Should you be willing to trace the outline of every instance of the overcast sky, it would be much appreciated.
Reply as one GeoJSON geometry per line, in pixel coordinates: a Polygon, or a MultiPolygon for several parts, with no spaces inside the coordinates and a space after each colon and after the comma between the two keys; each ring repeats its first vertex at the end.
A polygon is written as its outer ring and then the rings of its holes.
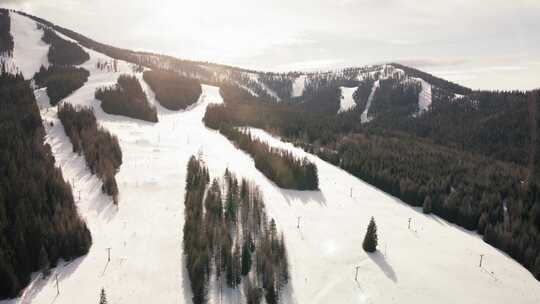
{"type": "Polygon", "coordinates": [[[126,48],[159,52],[187,59],[202,60],[264,70],[280,71],[326,69],[394,61],[410,65],[474,88],[491,89],[527,89],[540,87],[540,0],[188,0],[128,0],[0,0],[0,6],[19,9],[77,31],[99,41],[126,48]]]}

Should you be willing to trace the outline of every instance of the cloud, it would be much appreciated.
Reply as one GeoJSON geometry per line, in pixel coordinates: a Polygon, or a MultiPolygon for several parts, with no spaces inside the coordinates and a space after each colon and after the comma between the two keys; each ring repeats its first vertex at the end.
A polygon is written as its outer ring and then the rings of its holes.
{"type": "Polygon", "coordinates": [[[326,59],[321,59],[302,61],[294,62],[278,65],[273,69],[276,71],[313,71],[321,69],[328,69],[334,67],[342,62],[341,60],[332,58],[326,59]]]}
{"type": "MultiPolygon", "coordinates": [[[[227,0],[160,0],[158,5],[152,0],[0,0],[0,6],[19,9],[72,29],[102,42],[131,49],[145,49],[185,58],[237,65],[258,69],[321,69],[395,61],[429,71],[459,69],[473,73],[475,69],[481,68],[494,75],[525,73],[522,78],[517,77],[504,79],[516,85],[535,82],[523,67],[539,65],[529,62],[540,62],[540,41],[538,37],[540,0],[490,0],[488,7],[485,0],[302,0],[227,0]],[[528,56],[526,63],[515,54],[524,54],[528,56]]],[[[477,84],[466,80],[464,84],[477,84]]]]}
{"type": "Polygon", "coordinates": [[[419,68],[432,68],[439,67],[456,66],[464,64],[470,61],[469,59],[461,58],[411,58],[413,59],[408,59],[396,60],[397,62],[405,65],[414,67],[419,68]]]}

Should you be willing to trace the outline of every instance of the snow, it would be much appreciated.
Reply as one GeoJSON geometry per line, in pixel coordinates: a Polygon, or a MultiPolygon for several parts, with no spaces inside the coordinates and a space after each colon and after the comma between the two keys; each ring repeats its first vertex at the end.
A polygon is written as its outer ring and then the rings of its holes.
{"type": "Polygon", "coordinates": [[[361,115],[361,123],[366,123],[370,121],[371,119],[372,118],[368,116],[370,108],[374,98],[376,90],[378,89],[380,85],[380,81],[378,80],[377,79],[374,83],[366,104],[366,108],[365,109],[361,115]]]}
{"type": "Polygon", "coordinates": [[[288,149],[299,156],[306,156],[318,166],[321,192],[282,191],[265,189],[268,212],[285,231],[292,274],[292,288],[298,303],[432,303],[436,299],[436,303],[537,303],[540,299],[540,285],[529,272],[505,254],[483,242],[479,235],[461,228],[432,215],[424,215],[420,208],[413,208],[335,167],[258,129],[250,129],[253,135],[268,142],[272,146],[288,149]],[[378,253],[367,255],[360,246],[371,215],[375,217],[379,234],[378,253]],[[478,267],[480,254],[485,254],[483,268],[478,267]],[[301,229],[296,229],[296,216],[301,216],[301,229]],[[358,265],[359,269],[358,283],[354,281],[355,269],[358,265]],[[411,230],[407,229],[408,218],[412,219],[411,230]]]}
{"type": "Polygon", "coordinates": [[[261,89],[265,91],[268,95],[272,97],[278,102],[282,101],[281,100],[279,96],[263,82],[259,80],[259,75],[255,73],[246,73],[247,76],[253,81],[260,85],[261,89]]]}
{"type": "MultiPolygon", "coordinates": [[[[255,168],[253,159],[238,149],[219,133],[204,126],[201,120],[209,103],[223,103],[217,87],[203,85],[203,92],[198,103],[185,111],[169,111],[159,105],[149,87],[142,81],[143,88],[158,111],[159,123],[153,123],[104,113],[94,95],[95,88],[115,83],[120,73],[132,73],[130,65],[120,61],[118,73],[100,71],[95,68],[97,60],[112,60],[87,48],[91,59],[82,66],[91,72],[87,83],[62,102],[93,107],[99,124],[119,137],[124,161],[117,176],[120,194],[118,208],[112,204],[112,198],[101,193],[101,182],[87,170],[83,156],[72,153],[72,147],[43,88],[35,92],[46,129],[46,138],[66,179],[73,182],[75,195],[79,213],[85,220],[92,234],[93,244],[87,255],[67,263],[60,263],[44,281],[37,273],[20,298],[1,303],[32,303],[43,304],[98,303],[100,288],[105,287],[109,303],[191,303],[191,293],[183,259],[182,247],[183,203],[187,161],[191,155],[202,153],[212,177],[220,177],[227,167],[238,175],[255,181],[263,193],[268,215],[276,219],[277,228],[284,231],[289,256],[291,279],[283,295],[282,303],[434,303],[540,303],[540,285],[527,270],[503,253],[483,242],[480,236],[411,207],[339,169],[258,129],[251,129],[252,134],[274,146],[284,148],[299,156],[305,156],[317,164],[321,191],[296,191],[280,189],[255,168]],[[362,240],[371,215],[375,217],[379,233],[379,252],[367,255],[362,249],[362,240]],[[56,296],[55,275],[59,280],[60,295],[56,296]],[[478,267],[480,253],[484,255],[483,267],[478,267]],[[111,248],[111,261],[107,263],[107,248],[111,248]],[[406,229],[409,217],[412,221],[411,229],[406,229]],[[358,281],[353,280],[358,266],[358,281]],[[300,229],[296,228],[300,216],[300,229]]],[[[226,303],[236,302],[238,292],[225,290],[226,303]]],[[[211,287],[209,303],[219,303],[216,288],[211,287]]],[[[372,90],[370,101],[378,85],[378,81],[372,90]]]]}
{"type": "Polygon", "coordinates": [[[419,95],[418,108],[419,106],[419,114],[429,110],[429,108],[432,102],[432,88],[431,84],[420,78],[416,79],[419,80],[421,84],[421,91],[419,95]]]}
{"type": "Polygon", "coordinates": [[[358,87],[351,87],[353,88],[345,87],[340,87],[341,92],[340,103],[340,108],[337,113],[345,112],[350,110],[356,107],[356,103],[353,97],[354,92],[356,91],[358,87]]]}
{"type": "Polygon", "coordinates": [[[301,97],[303,94],[305,87],[307,76],[305,75],[300,75],[299,77],[295,78],[293,82],[292,95],[293,99],[295,97],[301,97]]]}
{"type": "Polygon", "coordinates": [[[42,41],[43,31],[38,29],[36,22],[26,17],[14,12],[10,12],[11,24],[11,33],[14,43],[13,57],[11,59],[13,63],[17,66],[22,73],[25,79],[31,79],[39,70],[42,65],[48,68],[49,64],[47,55],[49,49],[49,45],[42,41]]]}

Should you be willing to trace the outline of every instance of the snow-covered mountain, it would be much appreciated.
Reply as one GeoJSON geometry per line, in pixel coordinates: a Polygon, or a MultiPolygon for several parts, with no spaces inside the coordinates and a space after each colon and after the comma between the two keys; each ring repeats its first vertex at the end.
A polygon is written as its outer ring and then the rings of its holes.
{"type": "MultiPolygon", "coordinates": [[[[340,88],[341,101],[336,114],[360,108],[361,120],[367,122],[379,112],[371,113],[376,93],[383,83],[415,89],[418,96],[415,116],[429,110],[436,89],[443,96],[465,96],[470,90],[396,64],[389,64],[321,73],[266,73],[205,63],[185,61],[154,54],[132,52],[104,46],[65,29],[55,28],[56,33],[64,39],[77,42],[91,57],[80,66],[90,72],[89,80],[81,88],[60,102],[92,108],[100,125],[118,137],[124,160],[117,177],[120,194],[118,207],[114,205],[111,198],[101,192],[101,182],[86,166],[83,156],[73,153],[72,144],[57,116],[57,107],[51,106],[44,88],[34,91],[46,132],[46,142],[51,145],[53,154],[66,179],[73,182],[78,212],[85,220],[92,234],[93,244],[88,254],[72,261],[61,262],[45,280],[37,273],[18,298],[0,303],[97,303],[100,289],[105,287],[110,303],[191,303],[191,292],[183,258],[182,235],[187,160],[192,155],[202,155],[212,177],[221,177],[226,169],[255,182],[261,188],[268,212],[284,233],[288,252],[291,276],[280,303],[510,303],[540,303],[540,285],[529,271],[502,252],[482,241],[480,236],[432,215],[427,215],[336,167],[259,129],[252,129],[252,134],[270,145],[309,159],[317,165],[320,191],[282,190],[255,168],[254,160],[218,132],[206,128],[202,121],[207,106],[224,102],[217,84],[222,82],[239,86],[260,97],[275,102],[305,103],[320,90],[330,86],[340,88]],[[151,104],[156,107],[159,121],[155,124],[104,112],[94,94],[96,88],[113,85],[120,74],[131,74],[138,78],[151,104]],[[162,68],[200,79],[203,84],[199,102],[184,111],[171,111],[162,107],[136,67],[137,63],[149,68],[162,68]],[[367,255],[362,249],[362,238],[372,215],[377,221],[379,236],[379,251],[367,255]],[[108,62],[119,58],[117,71],[108,71],[97,68],[97,62],[108,62]],[[364,83],[368,94],[354,94],[364,83]]],[[[36,22],[44,22],[13,12],[10,16],[14,47],[12,57],[3,57],[29,81],[42,65],[47,67],[49,46],[41,41],[43,33],[36,22]]],[[[212,285],[209,291],[209,303],[238,303],[242,290],[225,289],[220,296],[220,287],[212,285]]]]}

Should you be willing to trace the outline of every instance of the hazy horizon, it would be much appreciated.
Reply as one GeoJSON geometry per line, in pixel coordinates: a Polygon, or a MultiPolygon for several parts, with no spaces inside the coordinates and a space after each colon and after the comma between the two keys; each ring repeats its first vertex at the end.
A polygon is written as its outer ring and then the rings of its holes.
{"type": "Polygon", "coordinates": [[[540,1],[525,0],[517,1],[494,0],[489,3],[478,0],[439,1],[371,0],[329,0],[263,1],[232,0],[225,2],[205,0],[195,2],[168,0],[157,2],[142,0],[123,2],[118,0],[74,1],[0,0],[0,6],[21,10],[74,30],[101,42],[124,48],[157,52],[185,59],[207,61],[266,71],[323,70],[387,62],[398,62],[415,67],[452,81],[477,89],[531,89],[540,87],[540,37],[536,31],[540,26],[540,1]]]}

